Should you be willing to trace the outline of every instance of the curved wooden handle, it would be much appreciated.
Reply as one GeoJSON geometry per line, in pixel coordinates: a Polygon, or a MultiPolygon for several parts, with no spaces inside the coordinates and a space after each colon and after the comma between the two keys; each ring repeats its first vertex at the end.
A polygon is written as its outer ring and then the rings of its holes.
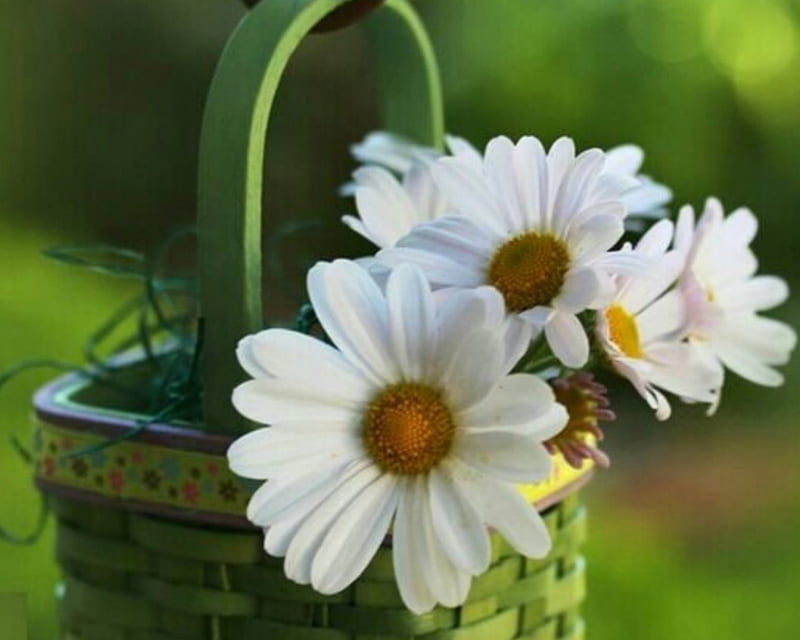
{"type": "MultiPolygon", "coordinates": [[[[230,404],[231,391],[244,378],[234,354],[239,339],[262,328],[261,221],[271,203],[264,201],[262,176],[267,128],[273,100],[288,60],[305,36],[326,16],[350,0],[270,0],[256,5],[243,19],[227,43],[217,67],[207,99],[200,142],[198,223],[199,227],[201,313],[206,321],[202,362],[204,393],[204,420],[211,431],[237,434],[248,428],[230,404]]],[[[431,43],[417,15],[406,0],[390,0],[363,22],[375,50],[385,128],[429,146],[441,147],[443,137],[443,108],[438,71],[431,43]]],[[[313,377],[313,363],[309,363],[309,374],[313,377]]]]}

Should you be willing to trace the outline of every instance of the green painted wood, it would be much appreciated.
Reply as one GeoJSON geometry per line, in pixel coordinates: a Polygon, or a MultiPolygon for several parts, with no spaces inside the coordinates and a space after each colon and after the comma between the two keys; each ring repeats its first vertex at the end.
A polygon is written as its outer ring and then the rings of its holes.
{"type": "Polygon", "coordinates": [[[58,558],[65,576],[59,602],[63,631],[77,638],[172,640],[242,640],[271,637],[291,640],[580,640],[584,635],[579,608],[585,592],[585,567],[576,550],[582,538],[584,512],[577,502],[552,508],[544,516],[554,527],[554,547],[539,570],[527,573],[524,558],[496,540],[501,536],[492,534],[493,546],[500,555],[486,574],[475,578],[465,605],[452,609],[440,607],[420,617],[406,610],[399,596],[393,575],[387,573],[386,560],[391,558],[391,548],[381,548],[376,559],[380,569],[369,579],[363,577],[339,595],[324,596],[286,579],[276,559],[266,559],[260,552],[261,534],[193,526],[124,512],[118,535],[95,532],[96,522],[116,522],[116,516],[66,523],[60,515],[88,514],[63,502],[57,513],[61,532],[58,558]]]}
{"type": "Polygon", "coordinates": [[[174,584],[146,576],[135,576],[134,581],[138,591],[150,602],[157,606],[197,615],[255,617],[259,611],[258,600],[255,596],[246,593],[217,590],[179,584],[174,584]]]}
{"type": "Polygon", "coordinates": [[[145,516],[132,515],[130,519],[130,534],[131,540],[150,550],[175,556],[207,562],[239,564],[249,564],[258,562],[264,554],[259,537],[253,534],[205,529],[145,516]]]}
{"type": "MultiPolygon", "coordinates": [[[[262,174],[269,115],[283,72],[293,52],[318,21],[349,0],[272,0],[258,4],[241,22],[226,45],[214,76],[206,104],[200,146],[198,212],[202,314],[206,321],[203,359],[204,417],[210,431],[239,433],[248,428],[229,403],[232,389],[244,378],[234,355],[238,340],[262,327],[261,253],[260,249],[262,216],[268,216],[270,203],[263,192],[262,174]]],[[[406,0],[390,0],[364,22],[377,55],[385,127],[428,145],[441,146],[443,135],[443,113],[439,78],[432,47],[419,19],[406,0]]]]}
{"type": "Polygon", "coordinates": [[[73,558],[105,567],[122,571],[148,571],[152,569],[151,556],[146,550],[139,546],[116,539],[103,537],[84,532],[60,522],[57,529],[57,550],[73,558]]]}
{"type": "Polygon", "coordinates": [[[64,581],[64,594],[63,599],[66,609],[79,617],[83,616],[96,622],[109,624],[118,627],[136,629],[151,629],[156,627],[158,619],[158,609],[156,605],[146,601],[138,594],[120,592],[92,585],[66,575],[64,581]]]}

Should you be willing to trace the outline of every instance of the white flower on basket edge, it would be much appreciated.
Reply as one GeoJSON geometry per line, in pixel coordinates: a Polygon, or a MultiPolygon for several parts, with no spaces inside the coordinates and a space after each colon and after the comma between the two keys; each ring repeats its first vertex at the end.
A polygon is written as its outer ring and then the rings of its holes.
{"type": "Polygon", "coordinates": [[[500,296],[488,289],[437,299],[420,271],[408,265],[392,270],[384,293],[356,263],[342,260],[318,264],[309,272],[308,292],[321,324],[338,349],[312,337],[276,328],[243,339],[238,352],[241,363],[256,378],[235,389],[232,402],[246,418],[273,426],[256,430],[234,441],[228,453],[231,470],[245,477],[266,480],[248,504],[248,519],[265,529],[265,551],[283,557],[286,576],[326,594],[342,591],[362,573],[392,526],[393,560],[400,593],[409,610],[421,614],[439,603],[454,607],[464,602],[473,576],[487,570],[490,554],[487,525],[496,528],[519,552],[539,558],[550,550],[550,538],[538,512],[521,497],[513,484],[540,481],[549,473],[550,457],[542,443],[562,430],[568,416],[545,382],[528,374],[507,375],[519,355],[508,348],[500,296]]]}
{"type": "Polygon", "coordinates": [[[577,155],[571,138],[559,138],[546,153],[538,139],[525,136],[516,144],[504,136],[490,140],[480,168],[457,157],[441,157],[430,167],[438,186],[459,215],[419,224],[393,247],[378,252],[377,259],[389,267],[408,262],[422,267],[429,281],[439,287],[467,288],[490,285],[502,293],[511,317],[531,336],[543,329],[550,348],[564,365],[575,368],[585,365],[589,354],[588,337],[576,314],[599,305],[610,289],[609,272],[640,273],[646,265],[636,254],[610,251],[624,233],[625,206],[619,197],[637,183],[631,177],[605,171],[606,155],[596,148],[577,155]]]}
{"type": "MultiPolygon", "coordinates": [[[[389,134],[373,134],[370,153],[362,156],[365,160],[370,157],[374,162],[353,171],[353,182],[345,186],[342,193],[354,196],[359,217],[348,215],[342,216],[342,221],[353,230],[380,248],[392,247],[418,224],[436,219],[447,214],[448,205],[433,179],[429,165],[443,154],[433,149],[414,145],[389,134]],[[399,178],[391,172],[399,174],[399,178]]],[[[448,135],[447,142],[449,153],[465,162],[480,165],[480,154],[465,140],[448,135]]]]}
{"type": "MultiPolygon", "coordinates": [[[[418,145],[405,138],[383,131],[369,133],[361,142],[351,146],[352,155],[364,166],[353,173],[353,182],[344,186],[342,193],[355,196],[360,219],[354,216],[344,216],[343,221],[354,230],[380,248],[392,246],[417,224],[438,218],[449,212],[446,200],[436,187],[430,173],[430,164],[443,154],[435,149],[418,145]]],[[[637,145],[625,144],[606,150],[606,171],[627,176],[638,181],[620,197],[627,209],[629,222],[633,217],[640,217],[646,220],[663,216],[672,197],[670,189],[639,173],[644,159],[644,152],[637,145]]],[[[480,152],[465,139],[448,135],[446,141],[450,155],[457,157],[480,170],[482,160],[480,152]]],[[[641,226],[641,221],[635,220],[635,225],[641,226]]]]}
{"type": "Polygon", "coordinates": [[[615,276],[613,296],[607,306],[597,312],[595,330],[597,341],[613,368],[628,380],[656,413],[657,419],[666,420],[671,414],[670,404],[659,388],[675,394],[688,401],[716,404],[723,379],[716,367],[710,366],[694,346],[686,341],[686,313],[680,292],[672,288],[683,270],[686,256],[680,250],[668,250],[673,240],[674,224],[663,219],[645,233],[632,251],[648,258],[653,266],[645,277],[615,276]]]}
{"type": "Polygon", "coordinates": [[[796,344],[796,333],[791,327],[779,321],[761,316],[759,312],[776,307],[787,299],[789,292],[786,282],[777,276],[755,275],[759,263],[749,246],[757,233],[758,221],[749,209],[739,208],[726,217],[721,203],[715,198],[708,198],[702,215],[695,226],[694,210],[689,206],[681,208],[676,229],[676,246],[687,255],[687,263],[680,285],[688,315],[688,335],[691,342],[711,365],[717,368],[721,377],[725,366],[749,381],[766,386],[777,386],[783,383],[783,376],[773,366],[786,364],[796,344]]]}

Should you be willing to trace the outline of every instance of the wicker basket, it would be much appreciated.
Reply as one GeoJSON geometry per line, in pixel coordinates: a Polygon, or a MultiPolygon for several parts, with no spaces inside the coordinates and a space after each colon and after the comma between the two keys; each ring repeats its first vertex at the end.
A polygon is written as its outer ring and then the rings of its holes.
{"type": "Polygon", "coordinates": [[[176,639],[239,640],[269,638],[284,640],[470,639],[479,640],[583,638],[579,607],[584,595],[584,564],[577,552],[585,536],[585,513],[576,491],[589,479],[589,471],[576,472],[557,457],[548,482],[522,489],[541,507],[554,542],[552,554],[541,560],[526,559],[510,549],[498,534],[492,534],[492,567],[474,581],[467,603],[456,609],[440,608],[418,617],[404,609],[393,576],[390,541],[382,548],[362,577],[347,591],[327,598],[285,579],[278,559],[269,558],[262,550],[262,535],[241,516],[253,488],[226,470],[224,453],[230,439],[182,427],[155,424],[135,437],[95,453],[70,455],[108,438],[116,438],[136,427],[135,416],[104,406],[115,399],[77,376],[66,376],[38,392],[35,404],[39,422],[37,484],[48,496],[57,520],[57,558],[63,570],[63,583],[58,587],[59,611],[65,638],[87,640],[176,639]]]}
{"type": "Polygon", "coordinates": [[[263,555],[261,532],[241,532],[209,527],[190,526],[176,521],[59,498],[51,500],[58,519],[57,556],[65,574],[58,592],[60,619],[66,638],[86,640],[180,639],[237,640],[272,638],[283,640],[381,640],[423,638],[430,640],[511,639],[547,640],[584,638],[579,606],[584,594],[584,566],[577,549],[585,534],[585,512],[574,495],[548,510],[544,518],[556,542],[552,554],[544,560],[528,560],[511,550],[497,533],[492,536],[492,567],[475,580],[466,603],[457,609],[438,608],[420,617],[405,610],[395,585],[389,548],[382,548],[361,578],[351,588],[334,596],[321,596],[310,588],[291,583],[283,576],[279,561],[263,555]]]}
{"type": "MultiPolygon", "coordinates": [[[[588,469],[577,473],[556,456],[553,475],[545,482],[522,490],[543,511],[555,545],[549,557],[534,561],[518,555],[496,534],[492,535],[492,568],[475,579],[466,604],[455,609],[439,608],[419,617],[404,608],[395,584],[388,539],[362,577],[343,593],[325,597],[285,579],[278,560],[267,558],[262,549],[262,534],[242,518],[253,488],[228,472],[224,454],[233,437],[247,429],[230,405],[230,391],[242,377],[234,356],[237,339],[261,328],[260,234],[264,140],[273,97],[289,56],[316,24],[350,0],[265,0],[253,8],[228,42],[210,90],[201,139],[199,205],[201,304],[207,333],[203,349],[204,430],[188,425],[151,425],[128,438],[141,419],[106,391],[73,376],[61,379],[38,393],[35,404],[40,423],[37,483],[49,496],[58,521],[57,557],[64,573],[57,595],[64,637],[73,640],[261,639],[290,640],[446,640],[575,639],[584,637],[578,609],[584,594],[584,566],[577,550],[585,535],[585,514],[575,492],[588,478],[588,469]],[[124,442],[77,456],[76,451],[124,435],[124,442]]],[[[434,55],[422,25],[406,0],[360,3],[376,10],[364,23],[376,50],[386,129],[440,147],[443,136],[441,93],[434,55]]]]}

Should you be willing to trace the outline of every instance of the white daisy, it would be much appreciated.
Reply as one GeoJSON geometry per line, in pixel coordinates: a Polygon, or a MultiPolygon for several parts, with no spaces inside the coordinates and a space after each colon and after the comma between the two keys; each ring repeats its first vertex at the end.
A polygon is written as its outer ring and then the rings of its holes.
{"type": "MultiPolygon", "coordinates": [[[[447,203],[434,181],[430,171],[430,163],[443,154],[433,149],[414,145],[392,134],[377,132],[367,137],[363,144],[352,147],[354,155],[367,165],[356,170],[353,174],[353,182],[345,186],[343,194],[355,196],[358,217],[346,214],[341,220],[353,230],[380,248],[393,247],[399,239],[406,235],[418,224],[442,217],[448,210],[447,203]]],[[[459,138],[447,137],[448,148],[453,155],[468,163],[480,162],[480,155],[470,144],[459,138]]]]}
{"type": "MultiPolygon", "coordinates": [[[[622,195],[622,199],[628,210],[626,225],[633,229],[641,230],[644,220],[663,217],[666,212],[665,206],[671,201],[672,194],[669,188],[640,172],[644,159],[644,153],[640,146],[625,144],[607,150],[605,171],[622,174],[635,179],[638,183],[622,195]]],[[[369,134],[360,142],[351,146],[351,151],[355,159],[363,165],[382,167],[405,179],[412,168],[417,171],[416,165],[426,165],[442,155],[438,150],[416,144],[406,138],[384,131],[377,131],[369,134]]],[[[448,135],[447,143],[450,154],[463,158],[479,168],[482,162],[480,154],[471,143],[462,138],[448,135]]],[[[351,183],[343,191],[349,195],[354,193],[355,186],[351,183]]]]}
{"type": "Polygon", "coordinates": [[[677,250],[668,250],[673,238],[673,223],[663,219],[651,228],[641,239],[633,251],[645,256],[654,265],[645,277],[616,276],[614,283],[614,295],[608,305],[597,313],[596,332],[597,341],[614,369],[629,380],[639,393],[655,411],[658,419],[665,420],[671,415],[671,407],[660,389],[674,393],[691,402],[715,404],[722,381],[719,371],[705,361],[693,346],[685,341],[686,312],[680,293],[672,288],[684,267],[685,255],[677,250]]]}
{"type": "Polygon", "coordinates": [[[774,276],[756,275],[757,261],[749,246],[757,231],[757,220],[749,209],[739,208],[726,217],[721,202],[711,197],[706,203],[704,212],[695,226],[693,209],[687,206],[680,211],[675,243],[688,257],[686,269],[681,281],[681,288],[688,310],[690,339],[722,373],[723,365],[751,382],[767,386],[776,386],[783,383],[783,375],[773,368],[786,363],[796,343],[796,332],[784,323],[762,316],[757,313],[781,305],[788,296],[788,288],[784,280],[774,276]]]}
{"type": "MultiPolygon", "coordinates": [[[[399,175],[405,175],[411,168],[415,161],[435,160],[443,155],[439,150],[419,145],[404,137],[384,131],[376,131],[368,134],[362,141],[351,146],[351,153],[358,162],[364,165],[374,165],[383,167],[399,175]]],[[[477,149],[466,140],[457,136],[447,136],[446,141],[448,149],[452,155],[463,157],[480,165],[481,157],[477,149]]]]}
{"type": "Polygon", "coordinates": [[[535,137],[523,137],[516,145],[507,138],[498,137],[489,142],[480,168],[457,157],[439,158],[431,169],[441,191],[460,215],[418,225],[393,248],[381,250],[376,257],[388,267],[407,262],[419,265],[433,285],[466,288],[488,285],[500,291],[513,318],[537,331],[543,329],[554,354],[568,367],[580,367],[587,361],[589,350],[588,338],[577,314],[600,303],[608,284],[607,271],[639,272],[643,265],[638,255],[608,252],[622,235],[626,209],[620,198],[635,182],[632,177],[605,171],[605,154],[596,148],[576,156],[572,139],[560,138],[547,153],[535,137]]]}
{"type": "Polygon", "coordinates": [[[488,526],[496,528],[519,552],[536,557],[546,554],[551,544],[540,515],[517,493],[514,483],[535,482],[547,477],[551,459],[542,443],[562,429],[568,417],[546,383],[529,374],[507,375],[514,363],[509,358],[501,312],[502,301],[491,289],[458,296],[435,297],[420,271],[408,265],[392,270],[384,293],[368,274],[351,261],[320,263],[309,272],[308,292],[321,324],[335,347],[309,336],[279,329],[267,330],[247,339],[240,352],[246,369],[258,376],[235,389],[232,402],[243,416],[267,425],[238,439],[227,452],[231,469],[245,477],[268,480],[251,498],[247,517],[265,530],[265,550],[284,559],[287,577],[327,595],[343,590],[361,574],[392,527],[393,562],[400,593],[407,606],[418,614],[429,610],[438,602],[451,607],[463,603],[473,577],[486,570],[490,557],[488,526]]]}
{"type": "Polygon", "coordinates": [[[667,212],[665,207],[672,200],[672,191],[664,185],[654,181],[649,176],[639,173],[644,160],[644,152],[640,147],[630,144],[615,147],[606,151],[606,160],[605,171],[622,174],[634,178],[638,181],[638,185],[625,192],[621,197],[628,211],[625,225],[634,230],[641,230],[644,221],[655,218],[662,218],[667,212]]]}

